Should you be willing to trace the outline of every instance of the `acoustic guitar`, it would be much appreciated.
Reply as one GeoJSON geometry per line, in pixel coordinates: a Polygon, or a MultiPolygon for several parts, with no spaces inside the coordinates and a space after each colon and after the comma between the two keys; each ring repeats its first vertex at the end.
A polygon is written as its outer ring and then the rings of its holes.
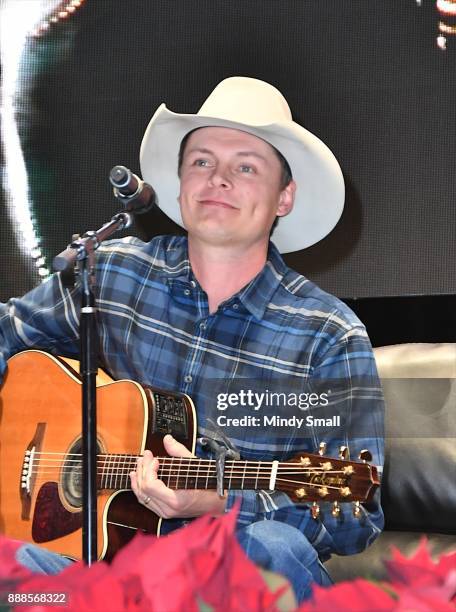
{"type": "MultiPolygon", "coordinates": [[[[82,534],[81,380],[75,369],[63,360],[37,350],[28,350],[11,357],[0,396],[0,531],[10,537],[43,546],[49,550],[75,558],[81,558],[82,534]]],[[[130,541],[138,531],[158,534],[161,519],[140,504],[130,489],[129,472],[135,469],[137,457],[149,448],[159,459],[159,477],[172,489],[217,489],[215,461],[196,458],[174,458],[166,456],[162,440],[165,433],[170,433],[194,453],[196,438],[196,417],[194,405],[188,396],[144,386],[129,380],[113,381],[107,375],[97,388],[98,546],[101,558],[110,560],[118,549],[130,541]]],[[[282,490],[296,501],[311,504],[314,517],[318,515],[317,501],[331,501],[333,513],[340,512],[339,502],[354,502],[354,513],[360,513],[359,503],[369,501],[379,484],[376,468],[366,462],[324,457],[319,454],[300,453],[287,462],[227,460],[225,466],[224,489],[282,490]]]]}

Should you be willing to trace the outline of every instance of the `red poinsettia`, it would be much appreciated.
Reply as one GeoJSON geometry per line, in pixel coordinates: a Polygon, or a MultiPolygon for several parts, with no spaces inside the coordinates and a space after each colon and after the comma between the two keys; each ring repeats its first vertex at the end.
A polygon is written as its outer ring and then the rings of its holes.
{"type": "Polygon", "coordinates": [[[298,612],[324,612],[328,611],[347,612],[387,612],[395,610],[396,601],[386,592],[379,587],[363,579],[357,579],[352,581],[339,583],[328,588],[314,586],[312,600],[304,603],[298,608],[298,612]]]}
{"type": "Polygon", "coordinates": [[[401,612],[454,612],[456,608],[456,552],[442,556],[435,564],[428,550],[427,541],[423,539],[413,557],[407,558],[397,549],[393,547],[391,561],[385,561],[391,582],[379,585],[375,585],[363,579],[340,583],[329,588],[314,587],[312,600],[301,605],[298,612],[320,612],[328,610],[337,610],[337,612],[384,612],[388,611],[401,612]]]}
{"type": "Polygon", "coordinates": [[[392,559],[386,563],[392,587],[399,598],[399,601],[403,607],[398,609],[411,609],[418,611],[436,610],[443,612],[456,609],[456,553],[442,555],[436,563],[432,560],[425,537],[423,538],[417,550],[412,558],[408,559],[395,547],[392,551],[392,559]]]}
{"type": "MultiPolygon", "coordinates": [[[[245,555],[234,535],[236,516],[234,512],[220,518],[202,517],[183,529],[163,538],[138,534],[133,541],[118,554],[111,565],[100,562],[88,568],[81,561],[69,567],[56,576],[35,575],[18,565],[14,559],[15,548],[5,538],[0,543],[0,558],[7,562],[0,565],[0,592],[35,593],[68,592],[68,603],[63,606],[53,606],[53,610],[102,612],[106,610],[147,611],[175,611],[198,612],[203,602],[215,610],[277,611],[276,600],[281,596],[283,588],[274,593],[269,590],[258,569],[245,555]]],[[[37,612],[44,609],[41,605],[21,606],[21,610],[37,612]]]]}
{"type": "MultiPolygon", "coordinates": [[[[132,542],[119,552],[111,565],[100,561],[89,568],[79,561],[56,576],[35,575],[17,563],[14,556],[19,543],[4,538],[0,539],[0,599],[7,593],[68,593],[68,603],[63,606],[53,606],[53,610],[102,612],[106,610],[134,612],[180,612],[198,612],[204,605],[215,611],[273,612],[279,608],[278,600],[289,587],[282,587],[274,592],[270,591],[258,569],[245,555],[234,535],[236,512],[217,519],[206,516],[192,522],[189,526],[163,538],[138,534],[132,542]]],[[[408,559],[395,549],[387,566],[391,582],[377,585],[362,579],[338,584],[328,588],[314,586],[312,599],[301,605],[298,612],[322,612],[336,610],[340,612],[411,612],[447,612],[456,610],[456,552],[442,556],[435,564],[431,559],[426,542],[422,541],[414,556],[408,559]]],[[[17,608],[24,611],[40,612],[46,608],[37,604],[17,608]]]]}

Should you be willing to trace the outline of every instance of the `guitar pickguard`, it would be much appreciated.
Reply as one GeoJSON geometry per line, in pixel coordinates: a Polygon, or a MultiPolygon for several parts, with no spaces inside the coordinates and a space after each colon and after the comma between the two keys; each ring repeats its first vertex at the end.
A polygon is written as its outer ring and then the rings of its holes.
{"type": "Polygon", "coordinates": [[[65,509],[60,500],[58,489],[58,484],[54,482],[49,482],[42,485],[38,493],[35,505],[32,527],[32,537],[34,542],[39,543],[43,543],[52,541],[74,532],[82,527],[82,512],[73,513],[65,509]]]}

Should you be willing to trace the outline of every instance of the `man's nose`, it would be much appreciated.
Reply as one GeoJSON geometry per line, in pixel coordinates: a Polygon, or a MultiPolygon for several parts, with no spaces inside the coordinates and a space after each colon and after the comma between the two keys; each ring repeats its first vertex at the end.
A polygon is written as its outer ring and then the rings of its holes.
{"type": "Polygon", "coordinates": [[[218,164],[213,170],[209,178],[209,183],[211,186],[225,188],[231,188],[232,184],[229,176],[229,172],[227,168],[218,164]]]}

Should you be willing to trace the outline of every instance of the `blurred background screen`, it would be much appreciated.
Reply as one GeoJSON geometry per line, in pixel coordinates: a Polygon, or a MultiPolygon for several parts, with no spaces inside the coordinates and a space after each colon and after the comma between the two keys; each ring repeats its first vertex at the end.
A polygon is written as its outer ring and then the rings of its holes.
{"type": "MultiPolygon", "coordinates": [[[[139,144],[148,121],[161,101],[175,112],[196,112],[213,87],[226,76],[243,75],[267,80],[284,92],[296,120],[321,138],[333,151],[343,168],[347,191],[344,217],[330,235],[310,249],[285,256],[286,262],[328,291],[344,298],[455,294],[455,242],[456,4],[455,0],[384,0],[380,2],[351,0],[215,0],[6,0],[0,5],[1,35],[1,90],[0,301],[23,293],[48,276],[53,256],[68,244],[73,233],[97,228],[117,210],[107,178],[112,165],[122,164],[139,173],[139,144]]],[[[132,232],[144,237],[182,231],[157,210],[139,219],[132,232]]]]}

